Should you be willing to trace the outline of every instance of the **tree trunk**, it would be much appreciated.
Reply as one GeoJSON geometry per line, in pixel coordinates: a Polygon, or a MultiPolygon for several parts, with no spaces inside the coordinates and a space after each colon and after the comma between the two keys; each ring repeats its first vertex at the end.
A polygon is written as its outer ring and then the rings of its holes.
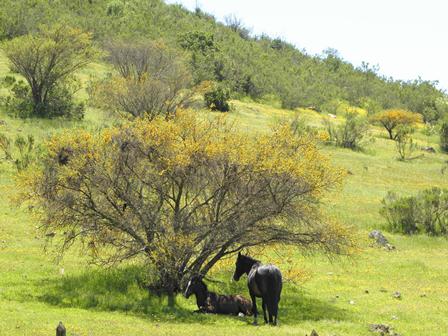
{"type": "Polygon", "coordinates": [[[392,141],[394,139],[393,134],[393,129],[387,129],[387,130],[389,134],[389,137],[392,141]]]}
{"type": "Polygon", "coordinates": [[[173,308],[174,308],[176,302],[175,297],[176,299],[174,291],[170,291],[168,294],[168,307],[173,308]]]}
{"type": "Polygon", "coordinates": [[[33,115],[36,116],[40,117],[44,116],[44,108],[43,97],[42,93],[38,88],[32,87],[33,108],[33,115]]]}

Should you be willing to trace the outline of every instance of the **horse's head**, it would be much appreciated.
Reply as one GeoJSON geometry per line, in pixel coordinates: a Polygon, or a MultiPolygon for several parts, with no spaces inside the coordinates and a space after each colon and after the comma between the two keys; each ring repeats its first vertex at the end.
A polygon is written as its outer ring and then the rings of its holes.
{"type": "Polygon", "coordinates": [[[185,290],[184,295],[187,299],[188,298],[193,294],[203,291],[207,291],[207,287],[203,281],[202,280],[203,276],[195,275],[190,279],[185,290]]]}
{"type": "Polygon", "coordinates": [[[236,266],[233,278],[237,282],[244,273],[248,274],[253,265],[257,262],[256,260],[244,255],[242,255],[239,251],[235,265],[236,266]]]}

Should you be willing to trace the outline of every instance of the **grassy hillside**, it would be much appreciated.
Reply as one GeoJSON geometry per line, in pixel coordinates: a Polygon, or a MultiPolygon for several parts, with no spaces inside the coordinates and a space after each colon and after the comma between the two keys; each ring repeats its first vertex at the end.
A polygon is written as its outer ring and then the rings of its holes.
{"type": "Polygon", "coordinates": [[[40,24],[51,25],[59,21],[92,32],[97,43],[101,45],[110,40],[123,39],[130,41],[134,39],[160,40],[181,52],[190,64],[195,83],[205,80],[215,80],[230,88],[236,96],[250,96],[257,101],[272,95],[285,107],[291,108],[312,106],[318,109],[331,110],[335,101],[345,101],[373,112],[383,108],[402,107],[424,114],[427,121],[435,120],[448,111],[446,95],[437,88],[435,83],[422,80],[404,82],[381,76],[376,68],[366,64],[356,67],[344,60],[333,50],[328,50],[320,56],[311,55],[280,39],[266,36],[252,36],[242,22],[234,26],[220,23],[212,16],[199,10],[191,12],[179,5],[168,5],[161,0],[106,0],[84,1],[61,0],[57,1],[39,0],[16,1],[4,0],[0,3],[0,40],[36,31],[40,24]],[[206,50],[197,47],[194,43],[207,40],[213,47],[206,50]]]}
{"type": "MultiPolygon", "coordinates": [[[[375,142],[369,145],[364,153],[330,147],[321,148],[331,157],[333,163],[349,170],[343,188],[331,194],[323,205],[331,215],[358,230],[361,249],[352,259],[337,259],[331,262],[326,257],[319,255],[305,257],[293,250],[293,264],[302,274],[300,284],[286,283],[280,307],[280,327],[275,329],[266,326],[254,327],[249,325],[252,319],[194,314],[195,301],[178,296],[176,309],[168,309],[162,299],[149,295],[138,284],[143,275],[134,264],[123,265],[117,270],[104,270],[88,264],[81,250],[73,250],[60,262],[56,264],[54,252],[43,250],[45,239],[40,236],[35,222],[25,207],[15,207],[9,201],[17,192],[14,180],[17,173],[10,163],[0,160],[0,285],[0,335],[50,335],[60,320],[67,326],[70,335],[186,335],[209,334],[271,335],[274,330],[277,335],[305,335],[316,329],[320,335],[369,335],[368,326],[371,322],[390,324],[402,335],[443,335],[448,329],[448,288],[448,243],[446,239],[421,236],[407,237],[399,235],[386,234],[398,250],[390,252],[371,246],[367,236],[370,229],[383,227],[384,221],[378,213],[381,198],[391,189],[410,194],[431,186],[448,187],[448,178],[440,172],[447,155],[425,153],[423,157],[409,162],[396,161],[394,143],[387,139],[383,130],[374,128],[375,142]],[[393,298],[393,291],[401,291],[402,300],[393,298]]],[[[256,133],[266,131],[274,122],[298,112],[307,116],[310,124],[321,125],[321,115],[310,110],[284,110],[248,101],[233,101],[234,110],[228,114],[243,131],[256,133]]],[[[1,112],[0,117],[7,124],[0,126],[0,131],[12,136],[19,134],[34,134],[39,142],[50,134],[66,128],[96,128],[114,121],[101,110],[88,109],[85,120],[81,122],[12,119],[1,112]]],[[[219,292],[247,293],[245,282],[232,283],[228,280],[233,270],[233,260],[221,265],[212,276],[221,282],[210,284],[211,288],[219,292]]],[[[262,261],[275,261],[283,271],[292,267],[289,261],[280,261],[285,251],[281,249],[260,251],[262,261]]],[[[416,137],[419,144],[437,147],[437,139],[419,133],[416,137]]],[[[90,67],[80,75],[85,82],[91,74],[103,71],[103,66],[98,64],[90,67]]],[[[8,69],[4,58],[0,54],[0,78],[6,74],[8,69]]],[[[85,98],[85,92],[80,92],[79,100],[85,98]]]]}

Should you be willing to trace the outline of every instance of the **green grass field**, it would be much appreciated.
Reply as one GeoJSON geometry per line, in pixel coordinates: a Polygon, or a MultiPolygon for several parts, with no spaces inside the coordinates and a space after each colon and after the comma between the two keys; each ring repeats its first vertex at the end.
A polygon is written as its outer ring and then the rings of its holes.
{"type": "MultiPolygon", "coordinates": [[[[265,326],[254,327],[250,325],[252,319],[194,314],[195,302],[192,297],[188,300],[178,295],[176,309],[169,309],[163,299],[148,295],[147,291],[138,286],[139,268],[131,264],[112,270],[101,269],[88,264],[81,251],[73,250],[60,262],[56,263],[54,254],[43,249],[45,241],[39,234],[36,223],[25,208],[12,206],[9,199],[17,193],[14,179],[16,172],[11,163],[0,160],[0,335],[52,335],[58,322],[63,321],[68,330],[68,335],[268,335],[306,335],[314,329],[321,335],[371,335],[368,325],[372,323],[390,324],[400,335],[448,335],[448,243],[447,239],[422,236],[408,237],[385,233],[397,250],[390,252],[371,246],[367,236],[370,230],[376,228],[384,229],[384,221],[379,214],[380,201],[389,189],[409,194],[433,186],[448,187],[448,177],[440,172],[448,156],[438,153],[434,154],[426,153],[421,158],[408,162],[397,161],[393,142],[387,140],[382,130],[374,129],[375,142],[369,145],[363,153],[329,147],[322,147],[335,164],[349,170],[343,187],[328,196],[324,205],[329,214],[358,230],[361,249],[355,256],[330,261],[323,255],[305,256],[293,250],[294,264],[304,275],[300,284],[286,283],[280,305],[280,326],[276,328],[265,326]],[[394,291],[401,291],[402,299],[393,298],[394,291]]],[[[95,128],[111,121],[104,112],[88,108],[85,120],[81,122],[30,120],[25,121],[13,119],[1,112],[0,117],[7,124],[0,127],[0,131],[10,136],[33,134],[39,142],[50,134],[65,128],[95,128]]],[[[234,110],[229,115],[242,130],[249,132],[265,131],[276,121],[296,113],[250,102],[233,101],[234,110]]],[[[213,275],[221,282],[209,284],[213,290],[223,293],[241,293],[248,296],[244,278],[238,284],[228,281],[233,270],[230,266],[213,275]]],[[[419,144],[437,147],[437,136],[427,137],[420,133],[415,136],[419,144]]],[[[105,70],[102,65],[93,65],[81,74],[81,80],[85,83],[90,75],[105,70]]],[[[311,111],[302,111],[313,125],[320,125],[320,115],[311,111]]],[[[0,55],[0,78],[9,72],[4,58],[0,55]]],[[[261,258],[267,263],[274,251],[267,251],[261,258]]],[[[85,99],[87,93],[80,91],[78,99],[85,99]]],[[[284,269],[290,266],[285,263],[277,266],[284,269]]]]}

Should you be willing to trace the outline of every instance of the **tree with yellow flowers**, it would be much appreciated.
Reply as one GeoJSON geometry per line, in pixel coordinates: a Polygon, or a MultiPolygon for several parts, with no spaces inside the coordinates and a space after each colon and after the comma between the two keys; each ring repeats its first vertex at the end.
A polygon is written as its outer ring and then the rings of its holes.
{"type": "Polygon", "coordinates": [[[423,122],[423,117],[418,113],[414,113],[406,110],[400,109],[390,109],[378,113],[372,116],[371,119],[372,122],[382,125],[387,131],[390,139],[396,139],[398,133],[394,132],[398,126],[413,126],[414,124],[423,122]]]}
{"type": "Polygon", "coordinates": [[[287,125],[277,127],[271,133],[254,137],[243,134],[232,128],[221,118],[206,120],[195,117],[194,113],[181,111],[173,118],[137,119],[118,127],[104,130],[97,135],[85,131],[65,133],[52,138],[47,145],[48,153],[39,174],[30,177],[30,199],[40,211],[44,232],[61,232],[54,237],[63,252],[77,240],[84,245],[95,261],[104,264],[111,264],[132,258],[141,258],[151,267],[155,279],[152,286],[171,295],[180,290],[182,282],[189,275],[197,273],[205,274],[223,257],[249,247],[280,243],[293,245],[307,250],[321,249],[329,253],[347,254],[353,244],[348,229],[325,219],[318,203],[327,192],[340,184],[344,172],[331,166],[328,160],[308,137],[295,136],[287,125]]]}

